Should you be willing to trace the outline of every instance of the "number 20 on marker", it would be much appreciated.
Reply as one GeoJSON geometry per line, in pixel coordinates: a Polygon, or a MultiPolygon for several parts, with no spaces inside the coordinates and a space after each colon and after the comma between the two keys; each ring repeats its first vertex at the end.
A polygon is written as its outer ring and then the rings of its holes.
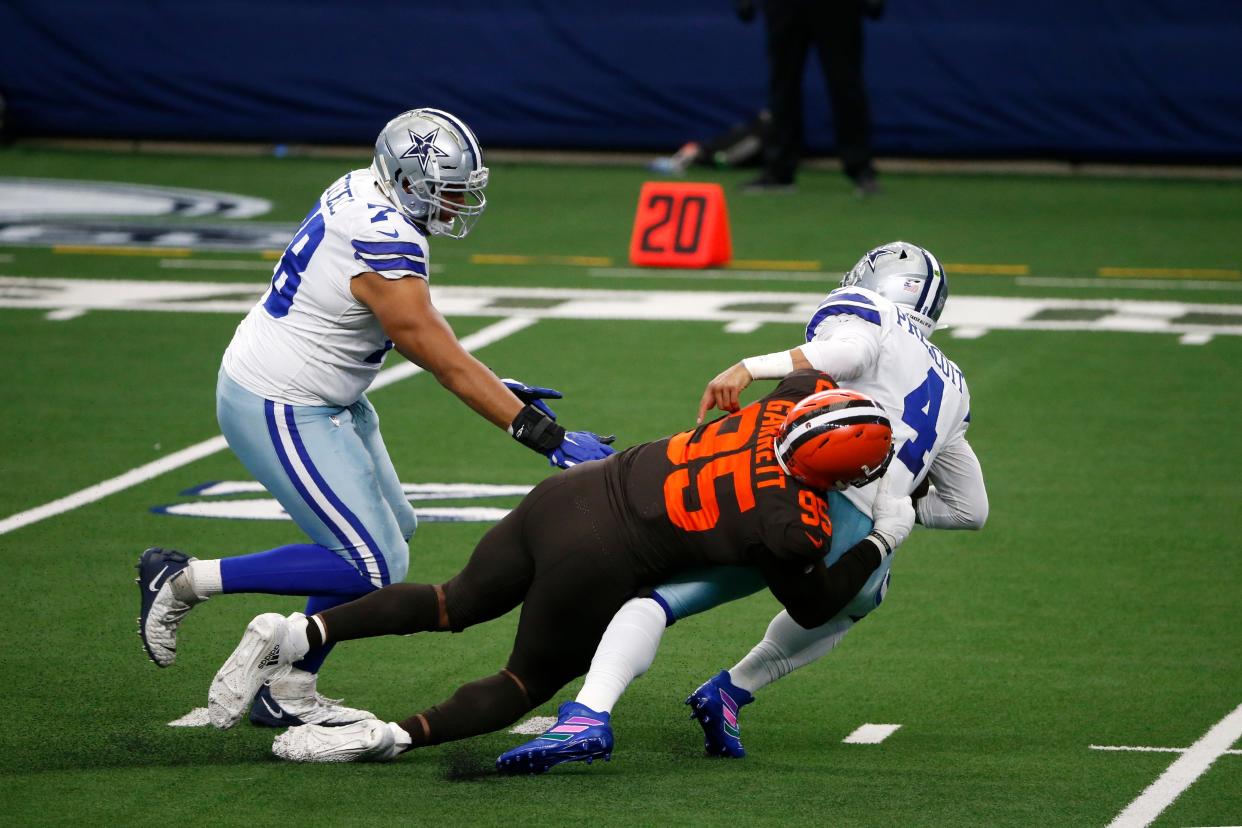
{"type": "Polygon", "coordinates": [[[716,183],[646,182],[641,189],[630,245],[630,261],[640,266],[684,268],[705,268],[727,264],[732,255],[730,233],[723,189],[716,183]]]}

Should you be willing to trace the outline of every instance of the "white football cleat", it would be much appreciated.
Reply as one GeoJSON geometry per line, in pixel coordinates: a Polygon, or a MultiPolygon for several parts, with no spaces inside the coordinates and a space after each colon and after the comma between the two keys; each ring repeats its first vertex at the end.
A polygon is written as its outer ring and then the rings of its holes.
{"type": "Polygon", "coordinates": [[[388,762],[398,757],[410,744],[409,735],[396,724],[373,719],[337,727],[306,725],[291,728],[280,735],[273,741],[272,752],[279,758],[295,762],[338,763],[349,762],[388,762]]]}
{"type": "Polygon", "coordinates": [[[225,729],[233,727],[249,707],[256,693],[261,686],[287,674],[291,669],[290,665],[302,656],[293,652],[288,640],[288,620],[277,613],[265,613],[254,618],[249,624],[238,646],[216,674],[210,687],[208,709],[211,722],[217,728],[225,729]]]}
{"type": "Polygon", "coordinates": [[[343,706],[340,699],[330,699],[319,694],[316,687],[317,675],[295,667],[285,676],[272,680],[270,684],[260,687],[251,706],[249,718],[254,725],[284,728],[307,724],[339,726],[376,718],[372,712],[343,706]]]}

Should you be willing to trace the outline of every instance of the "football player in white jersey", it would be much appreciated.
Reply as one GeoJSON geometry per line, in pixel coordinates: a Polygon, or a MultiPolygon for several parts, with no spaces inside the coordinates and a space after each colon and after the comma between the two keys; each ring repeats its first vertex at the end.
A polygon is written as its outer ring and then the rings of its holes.
{"type": "MultiPolygon", "coordinates": [[[[223,358],[217,386],[217,415],[224,436],[245,467],[274,495],[311,541],[250,554],[205,561],[156,547],[143,553],[138,564],[141,596],[140,634],[149,657],[161,667],[174,663],[178,625],[193,606],[219,593],[248,592],[310,596],[306,612],[316,612],[405,579],[416,519],[379,432],[377,414],[365,394],[393,347],[485,418],[561,468],[610,455],[609,441],[589,432],[566,432],[543,400],[561,396],[553,390],[500,379],[462,346],[432,302],[428,281],[430,236],[464,237],[485,210],[488,173],[476,136],[461,120],[442,110],[421,108],[398,115],[378,134],[372,166],[349,172],[327,188],[304,219],[275,268],[271,286],[240,324],[223,358]]],[[[251,709],[252,722],[283,727],[298,723],[345,724],[371,716],[318,695],[315,679],[329,647],[310,652],[286,678],[260,690],[251,709]]]]}
{"type": "MultiPolygon", "coordinates": [[[[699,421],[710,408],[738,411],[740,394],[754,379],[777,379],[799,368],[815,368],[878,401],[891,416],[895,454],[886,471],[889,493],[903,498],[926,488],[915,506],[919,522],[930,528],[975,529],[983,527],[989,507],[981,467],[965,436],[970,419],[970,394],[962,371],[929,341],[947,299],[947,279],[937,259],[925,249],[899,240],[870,250],[819,305],[806,328],[806,343],[792,350],[744,359],[709,382],[698,409],[699,421]]],[[[677,620],[753,592],[759,582],[745,567],[690,573],[626,604],[614,617],[600,644],[583,687],[575,701],[562,706],[561,713],[598,719],[606,724],[567,740],[539,737],[502,755],[503,764],[539,773],[561,762],[594,758],[612,750],[610,711],[629,683],[651,666],[665,627],[677,620]]],[[[889,585],[889,557],[848,606],[822,627],[804,630],[783,611],[772,620],[763,640],[735,666],[709,679],[686,700],[704,730],[709,755],[743,757],[737,713],[760,688],[833,650],[852,626],[881,603],[889,585]]],[[[898,507],[891,501],[876,500],[876,485],[829,493],[832,542],[826,560],[831,563],[898,507]]]]}

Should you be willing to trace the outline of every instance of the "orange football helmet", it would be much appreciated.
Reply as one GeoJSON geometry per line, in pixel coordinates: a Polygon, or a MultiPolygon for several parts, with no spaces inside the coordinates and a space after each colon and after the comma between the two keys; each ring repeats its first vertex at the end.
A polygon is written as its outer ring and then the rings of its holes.
{"type": "Polygon", "coordinates": [[[859,392],[838,388],[817,393],[804,398],[791,409],[774,440],[774,449],[778,462],[785,471],[807,485],[824,490],[866,485],[882,476],[892,455],[892,431],[890,422],[879,404],[859,392]]]}

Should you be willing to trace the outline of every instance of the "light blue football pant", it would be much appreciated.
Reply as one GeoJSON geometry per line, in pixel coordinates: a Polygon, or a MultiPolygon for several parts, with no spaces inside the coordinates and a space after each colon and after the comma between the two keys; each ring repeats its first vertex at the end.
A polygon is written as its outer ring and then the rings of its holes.
{"type": "MultiPolygon", "coordinates": [[[[217,389],[217,415],[224,437],[247,469],[269,491],[313,542],[334,552],[356,570],[358,578],[345,569],[352,582],[358,583],[358,594],[406,579],[409,563],[409,540],[418,525],[414,511],[407,499],[380,434],[378,415],[365,396],[349,406],[294,406],[263,399],[240,386],[221,369],[217,389]]],[[[305,573],[301,590],[257,589],[253,591],[314,595],[314,573],[305,573]]],[[[341,594],[340,589],[324,589],[322,594],[341,594]]],[[[288,554],[294,547],[278,551],[288,554]]]]}
{"type": "MultiPolygon", "coordinates": [[[[766,584],[757,567],[719,566],[691,570],[655,589],[652,596],[664,609],[668,624],[765,589],[766,584]]],[[[874,523],[845,497],[834,491],[828,494],[829,515],[832,526],[832,539],[825,561],[830,566],[871,531],[874,523]]],[[[872,575],[856,595],[834,619],[845,617],[860,620],[882,602],[890,582],[891,554],[872,575]]]]}

